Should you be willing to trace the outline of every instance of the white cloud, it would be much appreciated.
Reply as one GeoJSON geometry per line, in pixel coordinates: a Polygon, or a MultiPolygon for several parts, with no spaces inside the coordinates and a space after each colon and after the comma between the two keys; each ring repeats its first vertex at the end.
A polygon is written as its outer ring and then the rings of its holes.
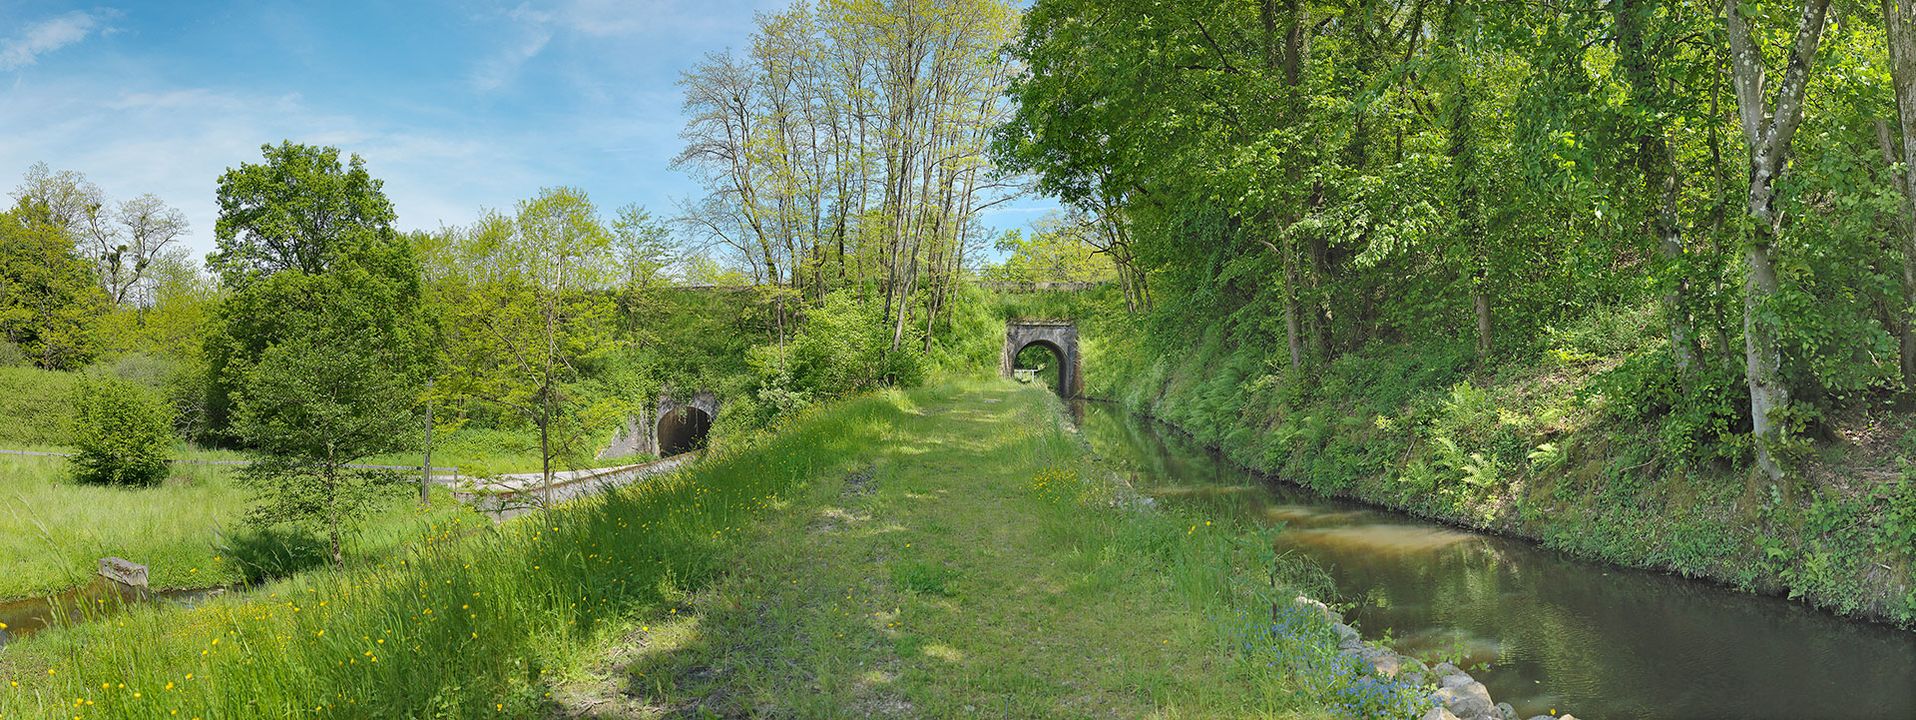
{"type": "Polygon", "coordinates": [[[683,47],[691,58],[701,51],[743,42],[754,26],[754,13],[788,6],[789,0],[552,0],[534,1],[481,15],[481,22],[502,22],[509,27],[508,38],[497,51],[479,60],[469,77],[473,89],[491,93],[515,82],[522,68],[557,43],[588,43],[596,57],[607,59],[630,59],[632,50],[638,48],[640,57],[664,47],[683,47]]]}
{"type": "Polygon", "coordinates": [[[95,12],[73,11],[27,26],[19,35],[0,40],[0,70],[14,70],[35,64],[40,56],[81,41],[101,27],[104,21],[118,15],[115,11],[104,10],[95,12]]]}
{"type": "Polygon", "coordinates": [[[536,24],[528,26],[519,40],[481,63],[471,76],[472,89],[481,92],[491,92],[509,84],[519,76],[519,69],[545,49],[547,44],[552,41],[552,31],[536,24]]]}
{"type": "Polygon", "coordinates": [[[28,166],[38,161],[84,173],[116,201],[150,192],[187,214],[191,227],[185,243],[199,254],[213,249],[217,178],[229,167],[260,160],[259,145],[289,139],[295,142],[332,145],[365,158],[370,172],[382,181],[399,214],[399,227],[423,229],[471,222],[483,207],[504,207],[560,179],[526,151],[535,145],[525,138],[456,133],[432,128],[398,125],[315,106],[297,94],[254,93],[200,88],[131,91],[68,79],[58,83],[24,82],[0,106],[0,191],[12,189],[28,166]]]}

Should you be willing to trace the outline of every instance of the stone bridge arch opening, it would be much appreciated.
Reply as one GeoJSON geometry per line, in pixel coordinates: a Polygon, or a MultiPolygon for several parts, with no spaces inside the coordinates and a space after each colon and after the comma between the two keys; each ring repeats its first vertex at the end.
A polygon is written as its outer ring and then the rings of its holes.
{"type": "Polygon", "coordinates": [[[1082,364],[1079,354],[1077,330],[1074,322],[1067,320],[1015,320],[1007,322],[1006,339],[1001,359],[1001,376],[1014,377],[1020,368],[1033,369],[1031,355],[1049,354],[1056,366],[1056,381],[1053,389],[1062,397],[1073,398],[1082,396],[1082,364]]]}
{"type": "Polygon", "coordinates": [[[713,417],[701,409],[687,405],[673,409],[659,419],[656,433],[659,457],[666,457],[705,448],[713,417]]]}
{"type": "Polygon", "coordinates": [[[596,455],[602,459],[644,454],[662,458],[702,449],[706,446],[711,427],[719,417],[721,402],[716,394],[706,389],[687,394],[674,392],[669,389],[661,392],[651,407],[626,419],[606,448],[596,455]]]}

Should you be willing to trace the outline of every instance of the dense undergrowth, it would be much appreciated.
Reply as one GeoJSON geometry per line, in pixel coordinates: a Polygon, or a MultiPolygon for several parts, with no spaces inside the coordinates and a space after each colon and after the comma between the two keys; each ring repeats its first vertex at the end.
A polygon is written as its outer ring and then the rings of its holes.
{"type": "Polygon", "coordinates": [[[1002,303],[1005,315],[1081,318],[1087,392],[1168,421],[1240,462],[1320,491],[1401,509],[1443,521],[1527,537],[1584,556],[1715,580],[1747,590],[1785,594],[1836,612],[1908,625],[1916,619],[1916,420],[1887,406],[1867,406],[1831,423],[1828,433],[1794,448],[1797,469],[1788,481],[1773,484],[1748,471],[1748,446],[1731,409],[1681,402],[1651,309],[1625,306],[1590,313],[1574,324],[1547,329],[1535,347],[1510,351],[1480,366],[1468,340],[1374,343],[1298,378],[1288,374],[1281,350],[1230,335],[1221,323],[1153,334],[1149,317],[1127,315],[1110,292],[1009,296],[1002,303]]]}

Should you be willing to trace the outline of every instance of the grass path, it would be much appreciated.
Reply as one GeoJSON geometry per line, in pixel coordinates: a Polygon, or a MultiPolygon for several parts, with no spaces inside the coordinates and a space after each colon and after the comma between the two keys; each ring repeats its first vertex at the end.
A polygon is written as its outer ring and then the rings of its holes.
{"type": "Polygon", "coordinates": [[[941,386],[913,394],[920,402],[849,475],[818,479],[796,498],[792,510],[769,516],[748,538],[733,570],[656,623],[645,624],[611,648],[594,676],[563,689],[562,703],[573,717],[1106,717],[1251,715],[1257,703],[1235,679],[1216,624],[1158,569],[1141,566],[1121,547],[1126,513],[1083,503],[1048,501],[1050,479],[1084,462],[1081,448],[1040,438],[1056,414],[1040,390],[997,383],[941,386]]]}
{"type": "Polygon", "coordinates": [[[1267,585],[1263,568],[1273,567],[1269,537],[1170,511],[1141,511],[1094,462],[1043,390],[990,381],[965,381],[906,391],[883,391],[810,410],[680,472],[471,533],[443,533],[394,555],[340,571],[316,570],[184,610],[150,606],[26,638],[0,651],[0,720],[80,715],[92,720],[143,720],[154,717],[446,718],[639,717],[1322,717],[1359,679],[1323,661],[1337,658],[1336,637],[1320,613],[1293,613],[1315,624],[1277,623],[1277,605],[1290,606],[1289,579],[1267,585]]]}

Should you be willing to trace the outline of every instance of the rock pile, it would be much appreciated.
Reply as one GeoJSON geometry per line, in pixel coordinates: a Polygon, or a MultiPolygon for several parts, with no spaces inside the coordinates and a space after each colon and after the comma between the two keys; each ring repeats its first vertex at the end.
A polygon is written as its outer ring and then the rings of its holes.
{"type": "MultiPolygon", "coordinates": [[[[1338,636],[1340,652],[1361,661],[1378,676],[1409,681],[1413,684],[1435,686],[1428,697],[1436,705],[1419,720],[1519,720],[1513,707],[1506,703],[1494,703],[1485,686],[1449,662],[1428,666],[1421,661],[1363,641],[1357,630],[1342,621],[1341,615],[1324,604],[1308,597],[1298,596],[1294,601],[1295,605],[1322,613],[1338,636]]],[[[1528,720],[1575,720],[1574,716],[1566,714],[1558,717],[1539,715],[1528,720]]]]}

